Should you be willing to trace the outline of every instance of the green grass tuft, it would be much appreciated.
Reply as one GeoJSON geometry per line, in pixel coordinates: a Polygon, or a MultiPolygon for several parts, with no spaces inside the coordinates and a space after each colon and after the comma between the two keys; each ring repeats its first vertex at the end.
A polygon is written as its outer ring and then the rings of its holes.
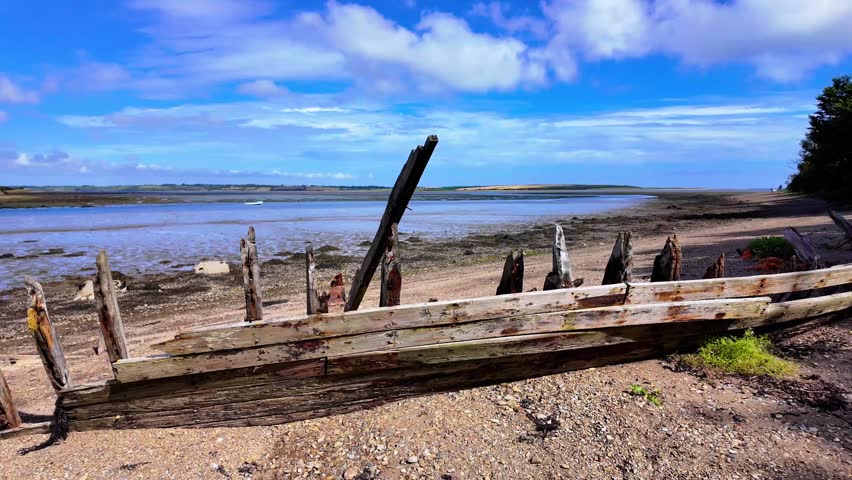
{"type": "Polygon", "coordinates": [[[759,258],[776,257],[784,259],[788,259],[795,254],[794,247],[787,240],[782,237],[770,236],[765,236],[752,240],[748,245],[748,249],[751,250],[755,257],[759,258]]]}
{"type": "Polygon", "coordinates": [[[634,384],[629,387],[628,393],[634,396],[639,396],[643,397],[648,401],[656,406],[662,405],[662,401],[660,397],[660,390],[652,390],[650,391],[641,386],[642,385],[634,384]]]}
{"type": "Polygon", "coordinates": [[[719,370],[727,373],[749,375],[767,375],[780,378],[794,375],[798,370],[797,365],[772,354],[772,342],[765,336],[756,336],[753,331],[749,329],[740,337],[724,337],[712,340],[702,346],[696,354],[688,355],[683,358],[687,364],[695,368],[705,368],[719,370]]]}

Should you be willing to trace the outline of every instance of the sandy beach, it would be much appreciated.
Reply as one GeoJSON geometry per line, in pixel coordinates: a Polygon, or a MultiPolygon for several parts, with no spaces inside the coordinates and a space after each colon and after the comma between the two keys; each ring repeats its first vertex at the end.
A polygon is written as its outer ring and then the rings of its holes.
{"type": "MultiPolygon", "coordinates": [[[[19,457],[15,451],[42,439],[37,436],[0,441],[0,478],[737,478],[849,478],[852,471],[852,426],[849,407],[824,400],[852,392],[852,323],[848,320],[783,339],[782,350],[802,365],[801,378],[788,385],[774,385],[737,378],[704,378],[671,369],[665,361],[651,360],[402,401],[367,411],[279,426],[229,429],[76,432],[60,445],[19,457]],[[530,420],[513,406],[525,398],[539,413],[561,412],[562,427],[554,437],[536,438],[530,420]],[[646,384],[663,391],[664,406],[652,407],[623,393],[632,383],[646,384]]],[[[659,192],[657,198],[636,207],[593,216],[562,218],[574,271],[588,285],[599,284],[617,231],[634,232],[634,280],[647,281],[653,260],[670,233],[677,232],[684,250],[683,279],[699,278],[720,253],[726,253],[728,276],[750,275],[751,262],[737,258],[736,250],[755,237],[780,234],[784,227],[794,226],[814,242],[829,264],[852,263],[849,246],[838,248],[843,236],[826,215],[823,202],[775,193],[659,192]]],[[[526,261],[524,289],[541,288],[551,262],[552,225],[544,224],[501,235],[482,234],[436,243],[411,236],[402,238],[403,303],[492,295],[498,283],[504,258],[513,249],[524,249],[526,261]]],[[[239,321],[244,316],[242,285],[235,264],[229,275],[207,277],[187,273],[128,276],[128,290],[119,297],[130,350],[135,356],[154,353],[148,346],[186,328],[239,321]]],[[[26,330],[23,289],[0,294],[0,362],[25,421],[42,421],[52,410],[54,396],[26,330]]],[[[44,284],[51,315],[58,328],[75,384],[110,378],[108,359],[92,352],[98,334],[94,303],[72,300],[81,277],[44,284]]],[[[291,254],[261,259],[266,318],[304,313],[304,254],[291,254]]],[[[331,245],[317,249],[318,274],[324,284],[340,270],[350,279],[361,258],[339,254],[331,245]]],[[[378,305],[378,292],[374,281],[362,305],[378,305]]]]}

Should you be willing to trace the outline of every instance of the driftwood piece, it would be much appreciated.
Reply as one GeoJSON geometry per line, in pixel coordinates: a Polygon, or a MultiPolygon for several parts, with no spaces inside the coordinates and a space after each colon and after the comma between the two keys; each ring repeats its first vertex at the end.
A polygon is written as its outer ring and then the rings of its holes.
{"type": "Polygon", "coordinates": [[[401,287],[402,280],[401,273],[399,252],[398,229],[398,224],[392,224],[390,236],[387,241],[387,245],[385,253],[382,260],[381,269],[380,300],[379,307],[394,306],[400,305],[401,287]]]}
{"type": "MultiPolygon", "coordinates": [[[[121,359],[129,357],[120,311],[118,305],[116,291],[106,252],[102,249],[97,256],[97,277],[94,283],[94,293],[97,311],[104,347],[108,355],[110,362],[115,362],[121,359]]],[[[99,353],[96,346],[96,354],[99,353]]]]}
{"type": "Polygon", "coordinates": [[[575,287],[575,283],[567,249],[564,232],[560,225],[556,224],[555,229],[554,241],[552,247],[552,271],[547,275],[544,283],[543,290],[550,290],[575,287]]]}
{"type": "Polygon", "coordinates": [[[834,222],[844,233],[847,239],[848,240],[852,240],[852,224],[844,217],[840,214],[832,210],[828,210],[828,214],[834,222]]]}
{"type": "Polygon", "coordinates": [[[793,246],[798,257],[811,269],[820,269],[826,267],[812,243],[803,236],[793,227],[788,227],[783,232],[784,238],[788,240],[793,246]]]}
{"type": "Polygon", "coordinates": [[[319,299],[316,287],[316,269],[313,249],[310,245],[306,247],[306,298],[307,314],[312,315],[318,313],[319,303],[319,299]]]}
{"type": "Polygon", "coordinates": [[[506,258],[500,282],[495,295],[502,295],[514,293],[523,293],[524,260],[523,251],[521,249],[516,257],[511,251],[506,258]]]}
{"type": "Polygon", "coordinates": [[[44,367],[55,390],[61,390],[69,387],[71,382],[67,367],[58,332],[50,321],[42,285],[30,277],[25,277],[25,284],[29,299],[27,314],[27,325],[34,339],[44,367]]]}
{"type": "Polygon", "coordinates": [[[245,321],[250,322],[258,321],[262,320],[263,315],[262,308],[262,295],[260,281],[260,266],[258,261],[255,229],[250,226],[248,230],[248,234],[247,239],[241,239],[240,248],[242,264],[243,280],[246,305],[246,316],[245,321]]]}
{"type": "Polygon", "coordinates": [[[1,369],[0,372],[0,430],[4,430],[17,428],[21,426],[22,422],[14,402],[8,385],[1,369]]]}
{"type": "Polygon", "coordinates": [[[723,252],[715,262],[708,267],[705,272],[703,279],[707,279],[722,278],[725,276],[725,256],[723,252]]]}
{"type": "Polygon", "coordinates": [[[348,301],[345,306],[345,311],[355,310],[359,307],[382,256],[386,249],[386,244],[389,237],[391,226],[400,222],[410,200],[433,152],[438,142],[437,136],[431,134],[422,145],[412,150],[391,192],[384,212],[377,231],[362,264],[353,278],[348,301]]]}
{"type": "Polygon", "coordinates": [[[682,253],[677,235],[675,234],[667,238],[666,242],[663,249],[660,254],[655,257],[652,273],[650,282],[675,281],[680,279],[681,268],[682,264],[682,253]]]}
{"type": "Polygon", "coordinates": [[[632,232],[620,232],[617,237],[610,257],[606,266],[602,284],[605,285],[629,282],[632,276],[632,265],[633,259],[631,238],[632,240],[632,232]]]}

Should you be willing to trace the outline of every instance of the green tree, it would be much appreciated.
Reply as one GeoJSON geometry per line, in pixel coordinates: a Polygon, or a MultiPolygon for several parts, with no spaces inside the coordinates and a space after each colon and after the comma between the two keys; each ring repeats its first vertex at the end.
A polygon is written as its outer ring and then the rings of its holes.
{"type": "Polygon", "coordinates": [[[833,79],[832,85],[825,88],[817,98],[818,104],[816,112],[809,117],[810,126],[804,140],[802,140],[798,170],[791,178],[789,186],[792,191],[820,195],[832,200],[852,203],[852,79],[848,75],[833,79]]]}

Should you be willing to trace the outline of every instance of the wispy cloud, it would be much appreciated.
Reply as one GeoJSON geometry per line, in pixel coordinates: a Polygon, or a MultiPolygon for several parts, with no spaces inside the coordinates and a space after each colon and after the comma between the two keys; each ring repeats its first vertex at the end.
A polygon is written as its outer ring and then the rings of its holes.
{"type": "Polygon", "coordinates": [[[40,98],[39,93],[36,91],[26,89],[13,82],[10,78],[0,73],[0,103],[10,103],[14,104],[29,103],[37,103],[40,98]]]}

